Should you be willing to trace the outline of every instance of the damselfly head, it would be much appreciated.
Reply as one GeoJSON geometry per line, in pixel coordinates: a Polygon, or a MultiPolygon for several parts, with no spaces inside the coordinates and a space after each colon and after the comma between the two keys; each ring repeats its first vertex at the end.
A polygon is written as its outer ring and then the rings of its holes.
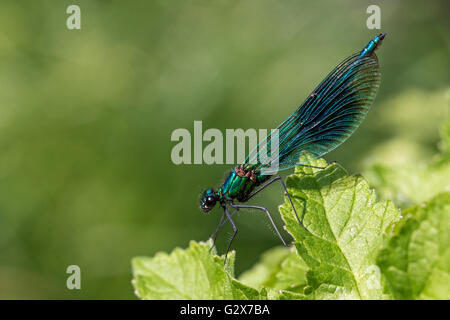
{"type": "Polygon", "coordinates": [[[205,190],[201,197],[200,202],[200,207],[204,213],[208,213],[215,205],[217,201],[217,196],[213,189],[212,188],[208,188],[210,189],[205,190]]]}

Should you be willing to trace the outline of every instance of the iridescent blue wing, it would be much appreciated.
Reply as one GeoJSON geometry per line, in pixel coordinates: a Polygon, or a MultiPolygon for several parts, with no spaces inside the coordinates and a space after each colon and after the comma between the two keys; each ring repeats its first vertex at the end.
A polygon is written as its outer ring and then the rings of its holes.
{"type": "MultiPolygon", "coordinates": [[[[338,65],[319,85],[296,111],[278,127],[279,139],[279,159],[278,170],[283,170],[291,168],[297,165],[307,163],[302,155],[306,153],[312,154],[314,158],[320,157],[334,149],[346,140],[362,122],[374,100],[380,84],[381,75],[377,57],[374,51],[384,37],[383,34],[374,38],[362,51],[351,56],[338,65]]],[[[248,156],[244,165],[255,170],[259,170],[264,167],[268,167],[267,163],[273,160],[277,153],[271,154],[272,135],[268,134],[267,138],[260,143],[248,156]],[[261,162],[261,153],[268,154],[268,161],[261,162]]]]}

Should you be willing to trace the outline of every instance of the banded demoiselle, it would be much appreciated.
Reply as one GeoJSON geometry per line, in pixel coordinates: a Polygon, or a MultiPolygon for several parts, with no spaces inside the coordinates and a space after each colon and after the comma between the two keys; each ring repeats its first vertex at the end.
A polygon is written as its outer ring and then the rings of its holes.
{"type": "MultiPolygon", "coordinates": [[[[381,74],[375,51],[381,44],[387,33],[381,33],[373,38],[361,51],[352,55],[340,63],[319,85],[307,98],[291,116],[278,126],[278,170],[284,170],[297,166],[313,167],[301,158],[306,152],[316,158],[323,156],[344,142],[356,129],[362,122],[374,100],[380,84],[381,74]]],[[[286,244],[271,216],[270,212],[263,206],[236,204],[235,199],[240,203],[246,202],[275,181],[280,181],[288,197],[299,224],[303,227],[303,220],[299,218],[285,184],[280,176],[261,174],[262,169],[268,164],[260,162],[261,143],[268,149],[271,141],[271,134],[265,138],[247,157],[244,163],[232,169],[225,181],[216,191],[211,188],[203,192],[200,202],[200,207],[207,214],[218,202],[224,211],[215,233],[211,236],[214,244],[218,233],[226,221],[230,222],[234,231],[227,248],[226,256],[238,230],[232,218],[235,213],[241,209],[256,209],[265,212],[283,244],[286,244]],[[228,211],[228,207],[235,209],[231,215],[228,211]]],[[[315,167],[321,169],[327,167],[315,167]]]]}

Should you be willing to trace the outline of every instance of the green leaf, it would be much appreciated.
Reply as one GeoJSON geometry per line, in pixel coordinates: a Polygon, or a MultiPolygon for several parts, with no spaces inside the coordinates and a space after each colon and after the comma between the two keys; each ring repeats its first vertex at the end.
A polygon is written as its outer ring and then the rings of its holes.
{"type": "MultiPolygon", "coordinates": [[[[377,253],[393,223],[400,219],[400,213],[391,201],[377,202],[375,193],[361,176],[350,176],[337,164],[324,169],[318,169],[303,167],[297,167],[294,174],[287,178],[287,186],[298,214],[303,217],[304,228],[300,226],[287,199],[280,209],[287,230],[294,238],[297,251],[309,269],[306,274],[306,286],[303,292],[311,299],[382,299],[390,297],[383,294],[383,287],[379,268],[376,264],[377,253]]],[[[321,159],[309,162],[312,166],[326,167],[326,162],[321,159]]]]}
{"type": "MultiPolygon", "coordinates": [[[[133,260],[134,284],[138,297],[145,299],[347,299],[386,299],[390,298],[409,299],[449,299],[450,267],[450,192],[444,193],[423,205],[414,207],[405,211],[405,218],[400,221],[400,212],[391,201],[377,201],[374,191],[361,176],[349,176],[339,164],[322,169],[297,167],[294,174],[288,177],[287,185],[296,209],[307,229],[300,226],[287,199],[280,209],[287,230],[295,239],[295,249],[275,248],[263,254],[259,262],[251,269],[240,276],[239,281],[234,278],[234,252],[230,253],[224,266],[224,256],[219,257],[208,251],[212,243],[197,243],[192,241],[188,249],[175,249],[171,254],[159,253],[151,258],[140,257],[133,260]]],[[[323,159],[315,160],[311,158],[309,164],[320,167],[327,166],[323,159]]]]}
{"type": "Polygon", "coordinates": [[[252,287],[260,289],[264,287],[277,290],[286,289],[290,291],[302,293],[306,280],[306,276],[307,266],[301,259],[293,248],[280,247],[276,247],[264,253],[258,263],[249,270],[243,273],[239,278],[241,282],[252,287]]]}
{"type": "Polygon", "coordinates": [[[450,299],[450,192],[445,192],[435,197],[428,202],[404,211],[405,218],[396,228],[396,234],[381,252],[378,258],[378,262],[391,292],[396,299],[450,299]]]}
{"type": "Polygon", "coordinates": [[[264,299],[268,296],[265,290],[260,292],[239,282],[232,277],[234,264],[234,252],[229,253],[226,267],[224,263],[224,256],[218,257],[208,252],[212,242],[207,243],[191,241],[189,248],[184,250],[177,248],[170,254],[158,253],[153,257],[137,257],[132,260],[132,265],[134,278],[133,283],[138,297],[142,299],[231,299],[264,299]]]}
{"type": "Polygon", "coordinates": [[[284,247],[276,247],[269,250],[262,254],[260,261],[256,264],[250,269],[241,274],[238,280],[249,286],[256,288],[269,287],[274,288],[276,281],[277,281],[276,276],[279,271],[281,267],[281,264],[287,256],[291,253],[290,250],[284,247]]]}

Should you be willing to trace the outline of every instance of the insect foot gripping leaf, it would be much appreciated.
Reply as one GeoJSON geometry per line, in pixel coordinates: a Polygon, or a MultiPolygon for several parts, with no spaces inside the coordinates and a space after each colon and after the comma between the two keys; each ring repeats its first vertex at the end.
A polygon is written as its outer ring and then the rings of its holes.
{"type": "MultiPolygon", "coordinates": [[[[385,299],[391,297],[384,293],[379,266],[376,265],[376,257],[388,231],[394,223],[400,219],[400,212],[391,201],[377,202],[375,193],[361,176],[349,176],[341,166],[334,165],[324,169],[318,169],[307,167],[297,167],[294,174],[287,178],[287,186],[297,212],[303,220],[304,228],[300,226],[288,201],[279,208],[286,225],[286,229],[294,238],[297,251],[309,268],[306,274],[306,285],[303,292],[310,299],[385,299]]],[[[311,160],[308,165],[323,167],[327,164],[323,159],[311,160]]]]}
{"type": "Polygon", "coordinates": [[[405,218],[395,228],[395,235],[389,241],[387,245],[381,252],[378,258],[378,263],[393,295],[397,299],[450,299],[450,192],[443,192],[424,204],[407,209],[404,213],[405,218]]]}
{"type": "Polygon", "coordinates": [[[213,256],[209,251],[212,242],[202,243],[191,241],[189,248],[184,250],[177,248],[170,254],[158,253],[153,257],[137,257],[133,259],[132,264],[134,278],[132,282],[135,288],[136,295],[142,299],[149,299],[156,300],[163,299],[184,300],[197,299],[201,300],[208,299],[238,299],[242,300],[253,299],[266,299],[267,295],[264,289],[260,292],[242,284],[232,277],[234,264],[234,252],[229,253],[226,266],[224,266],[224,257],[213,256]]]}

